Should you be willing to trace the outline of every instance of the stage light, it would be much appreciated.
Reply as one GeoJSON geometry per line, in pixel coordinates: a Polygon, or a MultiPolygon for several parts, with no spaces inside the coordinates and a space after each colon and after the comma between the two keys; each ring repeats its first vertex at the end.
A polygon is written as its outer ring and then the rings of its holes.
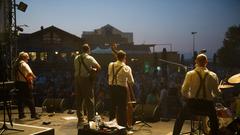
{"type": "Polygon", "coordinates": [[[18,10],[23,11],[21,12],[25,12],[28,6],[28,5],[23,2],[20,2],[17,6],[18,10]]]}
{"type": "Polygon", "coordinates": [[[147,61],[146,63],[145,61],[144,66],[144,73],[148,73],[150,70],[150,66],[147,61]]]}

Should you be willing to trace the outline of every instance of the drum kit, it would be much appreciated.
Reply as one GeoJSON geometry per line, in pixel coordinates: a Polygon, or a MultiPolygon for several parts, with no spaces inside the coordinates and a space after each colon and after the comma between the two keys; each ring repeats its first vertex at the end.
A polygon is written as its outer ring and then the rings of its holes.
{"type": "MultiPolygon", "coordinates": [[[[232,122],[233,124],[234,118],[234,117],[232,113],[229,108],[224,107],[221,103],[217,103],[215,108],[216,108],[217,115],[219,120],[219,125],[220,123],[219,127],[221,128],[225,127],[229,127],[229,124],[230,126],[232,122]]],[[[225,82],[221,81],[219,86],[217,87],[222,91],[229,90],[233,88],[235,88],[236,85],[240,84],[240,73],[236,74],[232,76],[225,82]]],[[[205,126],[205,131],[209,131],[209,126],[207,126],[205,125],[209,125],[205,123],[205,124],[204,128],[205,126]]],[[[234,122],[240,126],[240,125],[239,121],[238,123],[234,122]]],[[[208,124],[208,120],[204,120],[207,122],[208,124]]],[[[239,127],[238,130],[240,129],[239,127]]]]}
{"type": "Polygon", "coordinates": [[[227,81],[228,84],[224,84],[221,80],[220,84],[218,88],[222,90],[230,88],[231,88],[235,87],[233,86],[240,83],[240,73],[236,74],[230,77],[227,81]]]}

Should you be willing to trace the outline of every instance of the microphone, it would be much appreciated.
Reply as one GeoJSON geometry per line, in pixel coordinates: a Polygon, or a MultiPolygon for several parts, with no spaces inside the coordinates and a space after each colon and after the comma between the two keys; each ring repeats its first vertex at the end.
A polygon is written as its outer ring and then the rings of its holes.
{"type": "Polygon", "coordinates": [[[136,58],[131,58],[131,60],[132,62],[137,61],[139,60],[136,58]]]}

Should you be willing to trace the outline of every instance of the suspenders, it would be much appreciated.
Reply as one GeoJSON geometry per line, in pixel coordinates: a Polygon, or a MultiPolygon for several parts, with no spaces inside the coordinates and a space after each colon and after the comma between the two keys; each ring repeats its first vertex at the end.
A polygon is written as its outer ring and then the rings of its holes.
{"type": "Polygon", "coordinates": [[[114,72],[114,64],[112,64],[112,72],[113,76],[112,81],[112,85],[114,85],[114,80],[117,86],[117,75],[122,68],[124,66],[121,66],[117,69],[115,75],[114,72]]]}
{"type": "Polygon", "coordinates": [[[200,84],[196,94],[196,97],[199,97],[200,90],[203,89],[203,97],[206,97],[206,88],[205,83],[206,77],[207,77],[209,73],[207,72],[204,76],[203,78],[202,78],[200,73],[198,71],[194,70],[197,74],[198,75],[200,80],[200,84]]]}

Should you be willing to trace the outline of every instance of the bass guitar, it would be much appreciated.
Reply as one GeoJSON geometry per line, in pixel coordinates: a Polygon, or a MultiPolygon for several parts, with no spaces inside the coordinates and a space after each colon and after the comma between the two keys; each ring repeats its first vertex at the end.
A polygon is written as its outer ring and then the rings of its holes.
{"type": "MultiPolygon", "coordinates": [[[[128,102],[127,107],[127,125],[128,127],[132,127],[133,123],[134,125],[133,121],[133,117],[134,103],[136,103],[136,100],[135,95],[133,91],[132,86],[131,84],[128,84],[127,91],[127,97],[128,101],[127,104],[128,102]]],[[[117,51],[118,53],[117,47],[115,43],[114,42],[111,46],[112,52],[115,58],[117,58],[117,51]]]]}

